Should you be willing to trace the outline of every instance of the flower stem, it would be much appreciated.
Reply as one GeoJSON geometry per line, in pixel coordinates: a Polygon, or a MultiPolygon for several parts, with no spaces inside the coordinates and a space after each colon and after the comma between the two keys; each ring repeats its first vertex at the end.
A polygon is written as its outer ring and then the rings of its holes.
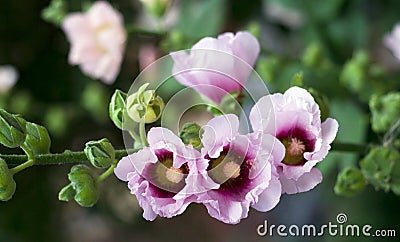
{"type": "Polygon", "coordinates": [[[111,175],[113,173],[114,169],[116,166],[116,164],[112,164],[106,171],[99,176],[97,177],[96,182],[96,183],[100,183],[101,182],[111,175]]]}
{"type": "MultiPolygon", "coordinates": [[[[62,153],[50,154],[39,154],[35,156],[35,160],[34,165],[60,165],[64,164],[85,163],[89,163],[88,159],[83,151],[74,152],[67,150],[62,153]]],[[[27,155],[6,155],[0,154],[0,158],[4,159],[8,165],[21,165],[27,161],[27,155]]],[[[115,158],[118,160],[125,156],[129,153],[136,152],[136,149],[128,150],[122,149],[124,150],[115,150],[115,158]]]]}
{"type": "Polygon", "coordinates": [[[369,146],[364,144],[345,143],[335,142],[336,143],[332,143],[331,148],[332,146],[332,151],[345,152],[355,152],[360,154],[364,154],[368,149],[369,146]]]}
{"type": "Polygon", "coordinates": [[[29,160],[15,167],[10,169],[10,173],[13,175],[29,167],[34,165],[35,163],[33,159],[29,159],[29,160]]]}
{"type": "Polygon", "coordinates": [[[146,135],[145,124],[146,123],[142,122],[139,125],[139,131],[142,145],[144,146],[148,146],[148,143],[146,135]]]}

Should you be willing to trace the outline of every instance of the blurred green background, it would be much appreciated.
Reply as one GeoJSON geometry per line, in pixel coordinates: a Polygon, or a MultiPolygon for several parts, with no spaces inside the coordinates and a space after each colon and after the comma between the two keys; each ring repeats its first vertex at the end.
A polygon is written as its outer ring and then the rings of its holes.
{"type": "MultiPolygon", "coordinates": [[[[383,135],[374,134],[370,127],[368,101],[371,95],[400,90],[400,64],[383,45],[382,39],[400,19],[400,1],[391,0],[280,0],[188,0],[174,1],[164,21],[168,31],[166,35],[138,35],[130,32],[120,75],[114,84],[109,86],[84,76],[78,67],[68,65],[69,44],[61,29],[41,19],[41,11],[49,5],[48,0],[2,0],[0,10],[0,65],[11,64],[20,72],[18,82],[9,92],[0,94],[0,106],[13,113],[21,113],[27,120],[47,126],[52,138],[52,152],[61,152],[65,149],[82,150],[87,141],[106,137],[118,148],[124,148],[122,134],[108,118],[108,103],[115,88],[127,91],[146,62],[141,52],[149,46],[156,58],[172,51],[190,47],[203,36],[214,36],[227,31],[249,30],[259,38],[262,50],[256,69],[264,80],[271,92],[283,91],[291,85],[293,76],[302,72],[305,83],[329,97],[332,116],[339,120],[340,128],[337,140],[344,142],[381,142],[383,135]]],[[[249,217],[237,225],[226,225],[209,217],[205,208],[200,205],[191,205],[184,214],[173,219],[157,218],[155,222],[148,222],[143,219],[135,197],[129,194],[126,184],[112,176],[102,184],[100,201],[92,208],[81,208],[75,202],[66,203],[57,201],[58,191],[66,184],[70,165],[34,167],[16,175],[17,190],[11,201],[0,203],[0,242],[45,241],[103,242],[110,241],[269,241],[345,241],[374,240],[374,238],[328,237],[319,238],[299,237],[259,237],[255,229],[267,219],[269,224],[323,224],[336,221],[337,213],[345,213],[352,224],[370,224],[375,228],[400,229],[397,212],[400,199],[393,194],[375,190],[370,185],[360,194],[350,198],[337,196],[333,191],[338,171],[357,163],[361,155],[331,152],[327,159],[322,162],[320,168],[324,174],[324,181],[312,191],[291,196],[283,195],[280,204],[272,211],[264,213],[251,210],[249,217]]],[[[144,10],[140,2],[135,0],[109,1],[124,15],[124,23],[157,32],[157,23],[144,10]]],[[[166,100],[182,87],[173,83],[159,91],[166,100]]],[[[90,2],[68,1],[69,11],[79,11],[90,2]]],[[[22,152],[0,147],[1,154],[22,152]]],[[[397,238],[380,238],[393,241],[397,238]]]]}

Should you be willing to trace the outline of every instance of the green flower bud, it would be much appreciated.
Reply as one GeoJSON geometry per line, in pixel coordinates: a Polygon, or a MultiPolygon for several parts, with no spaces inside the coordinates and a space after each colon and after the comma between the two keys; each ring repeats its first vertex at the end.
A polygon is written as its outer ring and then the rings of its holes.
{"type": "Polygon", "coordinates": [[[298,71],[300,72],[295,73],[292,78],[291,81],[291,86],[295,86],[302,87],[304,86],[304,76],[302,71],[298,71]]]}
{"type": "Polygon", "coordinates": [[[156,121],[160,118],[165,105],[161,97],[156,94],[155,90],[146,90],[148,83],[142,85],[137,92],[127,97],[127,111],[130,118],[136,122],[141,123],[139,122],[152,123],[156,121]]]}
{"type": "Polygon", "coordinates": [[[111,164],[115,162],[115,152],[114,148],[108,139],[105,138],[98,141],[93,141],[87,142],[84,151],[88,159],[91,163],[91,164],[97,168],[106,168],[110,166],[111,164]]]}
{"type": "Polygon", "coordinates": [[[372,129],[376,132],[384,132],[388,130],[400,117],[400,92],[394,92],[396,93],[391,93],[381,96],[373,95],[370,100],[369,104],[372,115],[371,120],[372,125],[372,129]]]}
{"type": "Polygon", "coordinates": [[[346,63],[340,75],[341,82],[351,90],[357,93],[363,92],[365,85],[368,81],[368,67],[370,62],[368,54],[364,51],[359,51],[354,54],[351,60],[346,63]]]}
{"type": "Polygon", "coordinates": [[[347,167],[338,174],[336,185],[335,184],[334,190],[337,195],[349,196],[353,196],[360,192],[364,189],[366,183],[365,180],[364,176],[360,170],[354,167],[347,167]]]}
{"type": "Polygon", "coordinates": [[[114,94],[112,96],[111,101],[109,107],[109,115],[111,119],[114,123],[119,129],[122,129],[123,125],[123,121],[124,111],[126,107],[126,103],[125,102],[127,95],[127,94],[119,90],[116,90],[114,94]]]}
{"type": "Polygon", "coordinates": [[[302,61],[306,67],[317,67],[321,64],[322,58],[323,60],[322,51],[320,45],[317,43],[313,43],[309,45],[308,45],[305,50],[302,57],[302,61]]]}
{"type": "Polygon", "coordinates": [[[26,138],[26,121],[17,115],[11,114],[0,108],[0,143],[9,148],[14,148],[18,147],[23,144],[26,138]]]}
{"type": "Polygon", "coordinates": [[[190,144],[195,148],[199,148],[201,145],[201,128],[198,124],[191,122],[189,122],[184,124],[180,132],[179,131],[179,136],[182,140],[184,144],[188,145],[190,144]]]}
{"type": "Polygon", "coordinates": [[[172,0],[141,0],[141,1],[148,12],[154,16],[158,18],[159,18],[163,17],[166,11],[169,7],[172,2],[172,0]]]}
{"type": "Polygon", "coordinates": [[[16,184],[10,171],[8,168],[7,164],[4,160],[0,158],[0,201],[6,201],[10,200],[15,192],[16,188],[16,184]]]}
{"type": "Polygon", "coordinates": [[[400,179],[400,153],[397,151],[388,147],[376,147],[371,149],[367,156],[362,160],[361,159],[360,165],[362,172],[367,180],[369,182],[377,189],[382,189],[386,191],[390,190],[390,188],[396,185],[393,182],[397,183],[400,179]]]}
{"type": "Polygon", "coordinates": [[[73,187],[72,184],[70,184],[66,186],[59,192],[58,200],[68,202],[73,199],[76,194],[76,192],[73,187]]]}
{"type": "Polygon", "coordinates": [[[262,79],[268,81],[273,82],[281,65],[281,60],[277,57],[273,56],[269,56],[268,58],[263,57],[259,58],[256,68],[257,74],[258,72],[262,79]]]}
{"type": "Polygon", "coordinates": [[[42,154],[49,153],[50,148],[51,144],[51,140],[46,128],[37,124],[28,122],[26,124],[27,134],[25,142],[25,145],[32,151],[36,154],[42,154]]]}
{"type": "Polygon", "coordinates": [[[64,1],[65,0],[52,0],[49,6],[42,10],[42,18],[46,21],[55,24],[56,26],[60,26],[62,22],[63,19],[67,13],[67,7],[64,1]]]}
{"type": "MultiPolygon", "coordinates": [[[[69,172],[68,177],[75,192],[74,199],[80,206],[86,207],[90,207],[94,205],[97,201],[99,197],[99,192],[94,178],[89,168],[85,165],[76,165],[71,168],[70,174],[69,172]]],[[[69,188],[65,189],[65,187],[63,193],[63,198],[68,198],[72,193],[69,188]]]]}

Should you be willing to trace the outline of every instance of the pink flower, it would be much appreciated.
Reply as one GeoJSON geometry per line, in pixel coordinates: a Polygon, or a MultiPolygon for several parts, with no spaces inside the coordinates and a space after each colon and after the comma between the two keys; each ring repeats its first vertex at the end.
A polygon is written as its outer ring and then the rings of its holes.
{"type": "Polygon", "coordinates": [[[207,37],[202,39],[193,46],[189,54],[184,51],[171,53],[174,63],[172,72],[176,79],[183,85],[194,88],[198,92],[219,104],[224,96],[229,93],[242,90],[252,71],[260,50],[259,44],[256,38],[247,32],[239,32],[235,35],[232,33],[225,33],[215,38],[207,37]]]}
{"type": "Polygon", "coordinates": [[[9,65],[3,65],[1,66],[0,67],[0,95],[1,93],[5,93],[8,91],[14,86],[18,79],[18,77],[19,75],[17,70],[13,66],[9,65]]]}
{"type": "Polygon", "coordinates": [[[284,147],[277,139],[272,136],[267,134],[257,137],[251,134],[247,135],[241,135],[238,133],[239,121],[235,115],[229,114],[216,117],[208,122],[204,129],[202,140],[203,145],[202,154],[209,162],[206,168],[208,176],[213,181],[202,184],[208,184],[209,190],[197,195],[199,202],[203,203],[206,207],[210,216],[226,223],[235,224],[239,222],[243,218],[247,217],[250,206],[260,211],[267,211],[276,206],[280,199],[281,193],[281,186],[270,162],[273,160],[279,162],[283,159],[284,153],[284,147]]]}
{"type": "Polygon", "coordinates": [[[385,35],[383,40],[385,45],[392,51],[394,56],[398,59],[400,60],[400,24],[397,24],[394,28],[392,32],[392,33],[385,35]]]}
{"type": "Polygon", "coordinates": [[[66,16],[62,23],[62,27],[71,45],[71,49],[69,55],[69,63],[73,65],[80,65],[81,70],[87,75],[93,78],[98,78],[108,84],[113,83],[119,73],[124,51],[126,38],[126,33],[123,24],[123,19],[120,13],[113,9],[108,2],[102,1],[96,1],[86,13],[73,13],[66,16]]]}
{"type": "Polygon", "coordinates": [[[336,120],[331,118],[326,119],[321,125],[320,109],[318,105],[310,94],[304,89],[297,87],[292,87],[283,94],[275,94],[262,97],[255,105],[251,111],[250,116],[251,123],[254,130],[273,135],[282,142],[286,149],[285,156],[282,161],[274,160],[274,164],[277,170],[282,187],[282,192],[291,194],[308,191],[314,187],[322,181],[322,175],[320,171],[314,167],[317,163],[324,159],[330,149],[330,145],[334,139],[338,130],[338,124],[336,120]]]}
{"type": "Polygon", "coordinates": [[[185,146],[180,139],[168,129],[158,127],[151,129],[148,133],[148,137],[149,147],[145,147],[141,150],[133,154],[127,156],[120,160],[114,171],[117,177],[122,180],[127,182],[132,194],[135,194],[140,204],[144,211],[143,216],[146,220],[153,220],[158,216],[169,218],[183,213],[189,204],[197,199],[193,195],[202,189],[197,180],[199,178],[197,170],[197,164],[201,165],[203,160],[200,157],[200,153],[190,146],[185,146]]]}

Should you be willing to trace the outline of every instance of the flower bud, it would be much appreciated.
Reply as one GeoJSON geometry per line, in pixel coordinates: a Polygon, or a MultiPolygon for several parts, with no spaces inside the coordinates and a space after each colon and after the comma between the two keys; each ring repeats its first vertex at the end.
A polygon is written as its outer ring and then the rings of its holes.
{"type": "MultiPolygon", "coordinates": [[[[99,194],[95,180],[89,169],[86,165],[76,165],[71,168],[70,174],[69,172],[68,177],[75,192],[74,199],[80,206],[86,207],[90,207],[94,205],[97,201],[99,197],[99,194]]],[[[62,191],[63,198],[67,199],[71,196],[72,192],[71,192],[70,188],[64,188],[62,191]]]]}
{"type": "Polygon", "coordinates": [[[8,168],[7,164],[4,160],[0,158],[0,201],[7,201],[12,198],[12,197],[15,192],[16,188],[16,184],[10,171],[8,168]]]}
{"type": "Polygon", "coordinates": [[[341,171],[338,175],[336,184],[334,188],[335,193],[338,195],[348,196],[352,196],[355,195],[363,190],[366,184],[364,176],[360,170],[354,167],[348,167],[341,171]]]}
{"type": "Polygon", "coordinates": [[[372,96],[369,102],[370,109],[372,114],[371,118],[372,128],[375,132],[384,132],[388,130],[396,121],[396,120],[400,119],[400,92],[394,92],[396,93],[391,93],[381,96],[375,96],[377,95],[372,96]]]}
{"type": "Polygon", "coordinates": [[[48,22],[55,24],[56,26],[60,26],[67,12],[67,7],[64,1],[62,0],[52,0],[49,6],[44,9],[43,9],[41,14],[43,19],[48,22]]]}
{"type": "Polygon", "coordinates": [[[111,119],[114,123],[119,129],[122,129],[123,125],[123,121],[124,111],[126,107],[126,103],[125,102],[127,95],[127,94],[119,90],[116,90],[114,94],[112,96],[109,107],[109,115],[111,119]]]}
{"type": "Polygon", "coordinates": [[[201,133],[201,128],[198,124],[191,122],[189,122],[184,124],[180,132],[179,131],[179,136],[182,140],[184,144],[188,145],[190,144],[195,148],[199,148],[201,145],[201,137],[200,131],[201,133]]]}
{"type": "Polygon", "coordinates": [[[158,18],[159,18],[163,17],[166,11],[172,2],[172,0],[141,0],[141,1],[148,12],[154,16],[158,18]]]}
{"type": "Polygon", "coordinates": [[[50,137],[48,133],[46,128],[37,124],[28,122],[27,121],[26,126],[27,134],[25,142],[26,146],[32,151],[36,154],[42,154],[49,153],[51,142],[50,137]]]}
{"type": "Polygon", "coordinates": [[[390,190],[392,188],[393,191],[397,190],[397,186],[400,185],[400,153],[392,148],[386,147],[376,147],[372,148],[368,154],[360,163],[361,170],[368,182],[372,184],[376,189],[382,189],[386,191],[390,190]]]}
{"type": "Polygon", "coordinates": [[[73,187],[72,184],[69,184],[63,188],[59,193],[58,200],[68,202],[73,199],[76,194],[76,192],[73,187]]]}
{"type": "Polygon", "coordinates": [[[87,142],[84,151],[88,159],[91,163],[91,164],[97,168],[106,168],[110,166],[111,164],[115,162],[115,152],[114,148],[108,139],[105,138],[98,141],[93,141],[87,142]]]}
{"type": "Polygon", "coordinates": [[[149,84],[147,83],[142,85],[136,93],[134,93],[127,98],[127,109],[129,117],[136,122],[152,123],[158,120],[160,117],[164,108],[164,103],[161,97],[156,94],[155,90],[145,90],[149,84]]]}
{"type": "Polygon", "coordinates": [[[11,114],[2,109],[0,109],[0,143],[7,147],[11,148],[15,148],[23,144],[26,138],[26,121],[17,115],[11,114]]]}

